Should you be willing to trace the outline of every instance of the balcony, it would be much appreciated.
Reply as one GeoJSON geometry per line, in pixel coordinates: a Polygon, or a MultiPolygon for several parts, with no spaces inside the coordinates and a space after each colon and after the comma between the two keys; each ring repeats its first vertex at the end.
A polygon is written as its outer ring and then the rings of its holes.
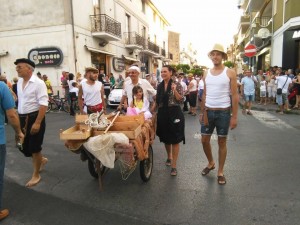
{"type": "Polygon", "coordinates": [[[162,48],[161,49],[161,55],[164,57],[166,57],[166,50],[162,48]]]}
{"type": "Polygon", "coordinates": [[[108,16],[105,14],[99,14],[95,15],[90,15],[91,21],[91,28],[92,36],[103,39],[103,40],[108,41],[120,41],[121,39],[121,23],[108,16]]]}
{"type": "Polygon", "coordinates": [[[137,49],[142,50],[145,45],[145,38],[144,38],[135,32],[126,32],[124,33],[125,41],[125,47],[129,49],[133,50],[137,49]]]}
{"type": "Polygon", "coordinates": [[[147,43],[145,50],[144,48],[144,53],[151,56],[158,56],[159,54],[159,46],[152,42],[148,40],[147,43]]]}
{"type": "Polygon", "coordinates": [[[250,25],[250,16],[241,16],[239,26],[240,24],[241,29],[241,33],[244,34],[246,32],[250,25]]]}

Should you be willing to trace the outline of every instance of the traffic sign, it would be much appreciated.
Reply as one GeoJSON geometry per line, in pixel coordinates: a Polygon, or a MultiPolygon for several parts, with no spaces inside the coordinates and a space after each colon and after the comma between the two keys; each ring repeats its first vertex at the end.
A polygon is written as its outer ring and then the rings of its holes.
{"type": "Polygon", "coordinates": [[[248,58],[255,56],[257,52],[256,47],[255,45],[251,44],[249,44],[249,45],[245,47],[244,52],[245,56],[250,57],[248,58]]]}

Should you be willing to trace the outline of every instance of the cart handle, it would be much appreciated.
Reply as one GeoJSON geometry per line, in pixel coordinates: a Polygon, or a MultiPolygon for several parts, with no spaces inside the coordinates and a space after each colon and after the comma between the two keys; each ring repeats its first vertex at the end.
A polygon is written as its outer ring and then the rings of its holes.
{"type": "Polygon", "coordinates": [[[117,117],[119,116],[120,112],[119,110],[109,125],[104,132],[105,135],[113,124],[117,117]]]}

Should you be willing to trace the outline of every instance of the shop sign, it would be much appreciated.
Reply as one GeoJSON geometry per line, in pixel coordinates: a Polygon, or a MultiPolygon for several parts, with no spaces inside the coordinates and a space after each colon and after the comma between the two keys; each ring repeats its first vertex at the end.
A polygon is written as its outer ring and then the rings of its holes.
{"type": "Polygon", "coordinates": [[[114,70],[118,72],[122,72],[125,68],[125,63],[123,58],[119,58],[115,57],[113,59],[113,66],[114,70]]]}
{"type": "Polygon", "coordinates": [[[63,55],[62,50],[56,47],[45,47],[43,48],[35,48],[30,50],[28,54],[28,58],[33,61],[36,65],[38,67],[45,67],[58,66],[62,63],[63,59],[63,55]]]}
{"type": "Polygon", "coordinates": [[[292,39],[293,37],[293,39],[300,38],[300,30],[298,31],[294,31],[292,39]]]}

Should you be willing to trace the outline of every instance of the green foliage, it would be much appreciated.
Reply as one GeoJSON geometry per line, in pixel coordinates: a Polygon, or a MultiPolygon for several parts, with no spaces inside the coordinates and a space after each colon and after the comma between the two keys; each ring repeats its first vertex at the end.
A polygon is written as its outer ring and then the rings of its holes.
{"type": "Polygon", "coordinates": [[[178,71],[182,71],[184,73],[188,73],[190,69],[190,66],[187,64],[179,64],[176,66],[176,70],[178,71]]]}
{"type": "Polygon", "coordinates": [[[234,66],[234,64],[230,61],[226,61],[222,64],[229,68],[233,68],[234,66]]]}

